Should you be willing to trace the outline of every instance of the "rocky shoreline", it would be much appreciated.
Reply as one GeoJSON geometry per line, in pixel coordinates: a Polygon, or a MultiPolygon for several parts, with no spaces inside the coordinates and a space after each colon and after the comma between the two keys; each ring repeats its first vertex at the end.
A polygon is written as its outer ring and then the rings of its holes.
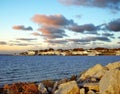
{"type": "Polygon", "coordinates": [[[65,78],[57,81],[51,80],[45,80],[37,84],[35,83],[24,83],[22,82],[14,83],[10,85],[7,84],[0,88],[0,94],[120,94],[120,61],[116,62],[110,63],[109,64],[105,66],[99,65],[101,64],[96,64],[96,65],[81,73],[80,74],[79,76],[75,75],[71,76],[71,78],[65,78]]]}

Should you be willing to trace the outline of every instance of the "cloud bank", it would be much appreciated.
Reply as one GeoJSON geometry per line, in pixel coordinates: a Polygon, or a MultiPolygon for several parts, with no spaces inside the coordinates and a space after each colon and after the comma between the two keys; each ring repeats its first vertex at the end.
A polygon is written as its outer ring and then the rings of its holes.
{"type": "Polygon", "coordinates": [[[0,45],[7,45],[7,43],[3,41],[0,41],[0,45]]]}
{"type": "Polygon", "coordinates": [[[26,41],[30,41],[37,40],[36,38],[17,38],[16,40],[26,41]]]}
{"type": "Polygon", "coordinates": [[[17,30],[21,30],[32,31],[33,30],[31,26],[27,27],[26,27],[22,25],[16,25],[12,27],[13,29],[17,30]]]}
{"type": "Polygon", "coordinates": [[[65,31],[61,29],[53,27],[47,26],[43,26],[39,29],[38,29],[42,34],[45,38],[51,39],[60,38],[64,38],[62,37],[67,36],[65,33],[65,31]]]}
{"type": "Polygon", "coordinates": [[[114,20],[110,22],[106,25],[106,29],[110,31],[119,32],[120,32],[120,18],[115,20],[114,20]]]}
{"type": "Polygon", "coordinates": [[[107,8],[111,9],[120,10],[120,0],[57,0],[63,4],[67,5],[71,5],[84,6],[96,7],[103,8],[107,8]]]}
{"type": "Polygon", "coordinates": [[[77,43],[86,42],[87,43],[93,41],[101,41],[104,42],[102,41],[107,42],[111,42],[111,40],[110,39],[106,37],[102,37],[96,36],[97,37],[93,36],[95,37],[89,36],[87,37],[85,37],[81,39],[68,39],[69,42],[73,42],[77,43]]]}
{"type": "Polygon", "coordinates": [[[76,25],[69,26],[68,29],[75,32],[82,33],[89,33],[90,32],[92,34],[97,34],[97,32],[96,32],[99,28],[99,27],[92,24],[88,24],[80,25],[74,24],[76,25]]]}
{"type": "Polygon", "coordinates": [[[32,17],[33,22],[43,25],[56,26],[63,26],[68,25],[73,23],[73,21],[71,20],[66,19],[64,16],[59,14],[55,15],[48,15],[50,16],[46,15],[37,14],[35,15],[34,15],[33,19],[32,17]]]}

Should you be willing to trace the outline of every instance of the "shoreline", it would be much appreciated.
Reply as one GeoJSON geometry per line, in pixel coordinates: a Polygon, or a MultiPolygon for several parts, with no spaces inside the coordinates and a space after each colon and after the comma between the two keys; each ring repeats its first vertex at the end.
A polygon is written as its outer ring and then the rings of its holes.
{"type": "MultiPolygon", "coordinates": [[[[69,78],[65,78],[56,80],[45,80],[38,82],[18,82],[10,84],[6,84],[2,87],[0,89],[0,94],[71,94],[69,93],[74,94],[110,94],[108,93],[103,93],[107,91],[111,92],[115,92],[114,94],[120,94],[116,92],[120,92],[120,73],[120,61],[119,61],[117,62],[110,63],[105,66],[99,65],[101,64],[96,64],[96,65],[88,69],[87,70],[80,73],[79,74],[81,75],[73,75],[69,78]],[[117,83],[113,82],[115,81],[116,79],[117,83]],[[111,87],[112,89],[108,88],[111,87]],[[112,76],[112,80],[111,78],[112,76]],[[114,83],[114,86],[113,84],[114,83]],[[90,93],[91,92],[93,93],[90,93]]],[[[114,93],[110,93],[112,94],[114,93]]]]}

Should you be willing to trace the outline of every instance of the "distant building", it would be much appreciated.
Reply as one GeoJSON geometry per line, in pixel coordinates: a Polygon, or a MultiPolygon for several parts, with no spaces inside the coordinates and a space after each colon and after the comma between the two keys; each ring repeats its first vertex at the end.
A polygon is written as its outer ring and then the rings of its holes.
{"type": "Polygon", "coordinates": [[[28,50],[27,54],[28,52],[28,55],[35,55],[36,52],[33,50],[28,50]]]}
{"type": "Polygon", "coordinates": [[[119,56],[120,56],[120,50],[118,50],[117,52],[116,50],[116,55],[119,56]]]}

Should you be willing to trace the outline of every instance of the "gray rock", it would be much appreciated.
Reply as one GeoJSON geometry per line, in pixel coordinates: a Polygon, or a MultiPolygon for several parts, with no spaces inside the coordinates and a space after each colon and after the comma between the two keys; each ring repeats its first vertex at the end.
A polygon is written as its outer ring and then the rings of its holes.
{"type": "Polygon", "coordinates": [[[58,86],[58,82],[55,82],[55,83],[52,90],[53,94],[55,91],[56,89],[57,91],[58,86]]]}
{"type": "Polygon", "coordinates": [[[42,94],[48,94],[48,92],[44,85],[41,83],[39,83],[38,88],[39,92],[42,94]]]}

